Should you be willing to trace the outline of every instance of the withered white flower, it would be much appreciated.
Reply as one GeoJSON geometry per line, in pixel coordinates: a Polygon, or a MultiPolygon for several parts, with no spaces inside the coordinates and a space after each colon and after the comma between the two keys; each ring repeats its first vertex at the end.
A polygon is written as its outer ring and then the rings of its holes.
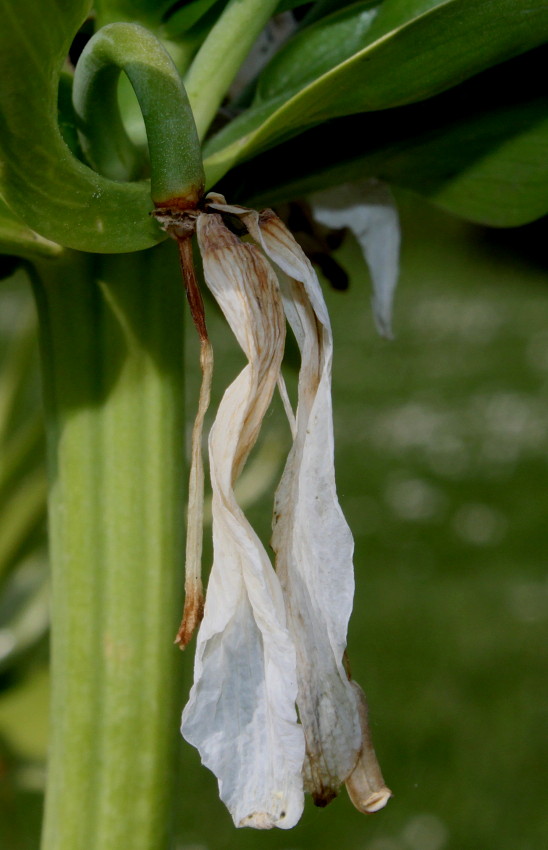
{"type": "Polygon", "coordinates": [[[348,227],[357,239],[370,272],[373,288],[372,304],[375,321],[379,334],[392,339],[391,317],[393,299],[399,272],[400,228],[396,204],[388,186],[374,177],[316,192],[309,198],[314,218],[319,222],[333,229],[348,227]]]}
{"type": "MultiPolygon", "coordinates": [[[[331,396],[332,332],[317,276],[303,251],[273,211],[258,212],[227,204],[222,196],[209,194],[205,211],[197,216],[196,226],[205,279],[248,359],[249,363],[225,392],[209,437],[214,557],[197,644],[194,685],[181,722],[184,737],[199,749],[203,761],[218,777],[220,793],[237,826],[291,828],[302,814],[304,789],[310,792],[318,805],[327,805],[344,781],[354,804],[364,813],[382,809],[389,798],[369,736],[365,696],[350,678],[345,657],[346,635],[353,597],[352,537],[338,502],[335,485],[331,396]],[[272,546],[277,557],[274,571],[266,551],[236,502],[233,486],[255,442],[277,383],[292,426],[293,444],[275,499],[272,546]],[[285,337],[284,311],[301,351],[297,414],[294,418],[280,373],[285,337]],[[256,243],[243,242],[225,226],[219,213],[238,216],[256,243]],[[279,268],[279,281],[267,258],[279,268]]],[[[197,551],[195,545],[189,569],[194,577],[197,551]]],[[[188,643],[189,631],[184,622],[180,633],[188,643]]]]}

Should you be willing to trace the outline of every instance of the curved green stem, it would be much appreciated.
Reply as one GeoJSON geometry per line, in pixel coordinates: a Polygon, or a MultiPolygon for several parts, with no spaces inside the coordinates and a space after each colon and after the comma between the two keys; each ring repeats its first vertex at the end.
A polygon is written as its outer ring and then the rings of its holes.
{"type": "Polygon", "coordinates": [[[117,83],[121,70],[127,75],[137,96],[146,127],[151,167],[151,196],[157,206],[195,207],[203,192],[204,176],[199,142],[193,115],[184,86],[170,57],[155,36],[137,24],[115,23],[102,28],[87,44],[76,67],[73,94],[74,106],[80,122],[80,138],[82,147],[91,164],[102,174],[116,180],[132,180],[139,172],[140,156],[127,136],[120,117],[117,98],[117,83]]]}
{"type": "Polygon", "coordinates": [[[177,627],[182,583],[184,492],[182,289],[170,244],[139,254],[98,257],[74,253],[66,263],[43,264],[34,286],[39,310],[48,438],[50,543],[52,570],[52,699],[50,756],[42,850],[168,850],[177,745],[180,655],[172,643],[177,627]]]}
{"type": "Polygon", "coordinates": [[[193,111],[200,138],[203,138],[235,76],[256,39],[272,15],[280,0],[231,0],[199,50],[185,79],[186,87],[193,111]]]}

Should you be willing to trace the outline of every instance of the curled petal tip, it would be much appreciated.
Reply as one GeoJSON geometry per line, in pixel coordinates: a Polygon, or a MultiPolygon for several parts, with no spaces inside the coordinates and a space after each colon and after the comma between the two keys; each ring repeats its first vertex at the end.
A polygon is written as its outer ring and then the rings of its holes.
{"type": "Polygon", "coordinates": [[[352,772],[345,781],[347,791],[354,806],[362,813],[373,813],[381,809],[385,806],[392,795],[391,791],[385,784],[372,742],[369,728],[367,703],[363,692],[356,683],[353,683],[362,730],[362,748],[355,766],[352,772]]]}
{"type": "Polygon", "coordinates": [[[349,795],[354,806],[362,813],[374,813],[385,807],[389,800],[392,796],[392,792],[386,787],[375,791],[364,797],[356,796],[351,793],[348,784],[349,795]]]}

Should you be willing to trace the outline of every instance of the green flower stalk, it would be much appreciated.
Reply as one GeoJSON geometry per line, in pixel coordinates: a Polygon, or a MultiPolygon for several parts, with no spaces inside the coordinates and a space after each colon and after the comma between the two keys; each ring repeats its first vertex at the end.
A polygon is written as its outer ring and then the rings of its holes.
{"type": "Polygon", "coordinates": [[[184,506],[182,300],[176,274],[164,246],[146,253],[105,258],[99,263],[91,256],[70,257],[70,265],[41,266],[35,286],[40,321],[50,476],[49,508],[52,575],[52,696],[50,756],[42,850],[118,850],[129,843],[136,850],[164,850],[168,847],[174,779],[179,682],[172,643],[179,608],[184,506]]]}
{"type": "Polygon", "coordinates": [[[75,73],[73,93],[74,106],[80,122],[80,140],[86,156],[98,172],[116,180],[129,180],[135,178],[140,156],[127,136],[119,113],[117,101],[117,82],[121,71],[126,73],[133,87],[141,108],[146,128],[150,161],[152,200],[156,206],[168,206],[182,209],[195,208],[203,192],[204,176],[197,131],[187,95],[173,62],[156,38],[143,27],[133,24],[114,23],[102,28],[88,43],[79,60],[75,73]]]}
{"type": "MultiPolygon", "coordinates": [[[[167,245],[146,252],[101,257],[69,251],[56,263],[40,263],[33,277],[40,321],[50,479],[49,505],[52,572],[52,726],[42,850],[115,850],[131,844],[132,850],[165,850],[169,845],[177,734],[179,684],[173,640],[180,608],[184,519],[183,298],[174,256],[167,245]]],[[[113,24],[100,31],[87,45],[75,74],[74,98],[83,148],[96,169],[110,179],[128,179],[139,165],[118,116],[115,94],[119,71],[127,73],[141,105],[147,130],[152,177],[151,194],[155,207],[195,208],[203,191],[203,172],[196,130],[184,88],[170,59],[154,36],[137,25],[113,24]]],[[[98,216],[96,226],[100,232],[105,222],[98,216]]]]}

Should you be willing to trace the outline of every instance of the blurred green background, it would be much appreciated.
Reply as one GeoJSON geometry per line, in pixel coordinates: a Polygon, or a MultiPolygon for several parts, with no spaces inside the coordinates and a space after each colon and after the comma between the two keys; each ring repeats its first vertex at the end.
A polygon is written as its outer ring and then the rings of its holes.
{"type": "MultiPolygon", "coordinates": [[[[182,742],[176,850],[305,850],[309,848],[352,850],[538,850],[547,844],[548,826],[545,792],[548,785],[548,294],[545,222],[512,231],[486,230],[462,222],[399,193],[403,240],[401,277],[395,312],[395,342],[377,338],[369,307],[369,281],[357,245],[348,236],[336,256],[352,275],[348,292],[325,290],[335,333],[334,395],[338,486],[341,503],[355,535],[357,593],[348,641],[352,673],[368,694],[375,745],[393,799],[385,810],[367,818],[354,810],[344,793],[324,811],[308,803],[302,821],[292,832],[237,830],[217,796],[215,781],[191,748],[182,742]]],[[[0,432],[0,847],[4,850],[36,850],[38,841],[47,741],[47,668],[43,491],[36,352],[27,290],[22,273],[0,285],[0,408],[11,399],[9,427],[0,432]],[[16,392],[5,377],[17,361],[20,380],[16,392]]],[[[242,483],[241,496],[256,527],[268,540],[272,491],[289,444],[280,404],[275,402],[242,483]]],[[[243,361],[213,304],[208,304],[209,323],[216,354],[215,399],[243,361]]],[[[197,345],[188,321],[189,420],[197,393],[197,345]]],[[[192,676],[192,647],[180,658],[184,669],[183,706],[192,676]]]]}

